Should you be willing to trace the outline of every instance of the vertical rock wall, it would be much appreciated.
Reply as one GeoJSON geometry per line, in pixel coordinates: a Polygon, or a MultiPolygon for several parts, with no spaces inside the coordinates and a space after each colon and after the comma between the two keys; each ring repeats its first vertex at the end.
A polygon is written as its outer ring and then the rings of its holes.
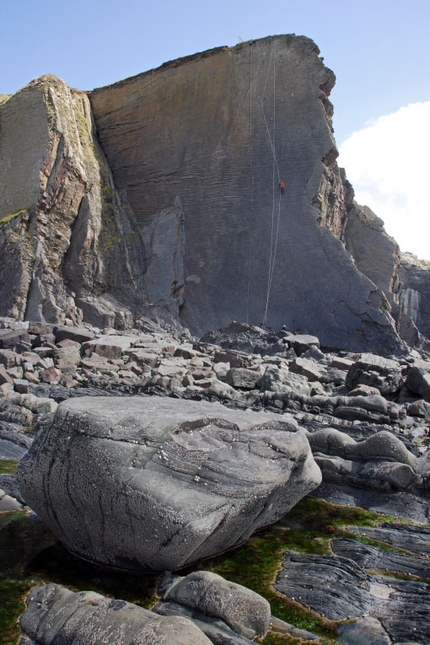
{"type": "Polygon", "coordinates": [[[395,351],[399,344],[386,298],[375,284],[359,270],[340,239],[345,224],[344,187],[335,161],[337,154],[331,128],[331,105],[327,97],[334,82],[333,74],[324,67],[315,44],[305,37],[279,36],[242,44],[234,48],[222,48],[163,66],[159,69],[98,90],[90,95],[100,139],[118,188],[125,192],[142,231],[152,226],[161,210],[172,206],[177,196],[183,203],[185,223],[184,285],[181,318],[196,334],[225,324],[234,319],[305,331],[319,335],[325,345],[358,349],[384,346],[386,351],[395,351]],[[280,195],[279,181],[286,181],[285,195],[280,195]]]}
{"type": "Polygon", "coordinates": [[[93,120],[87,94],[70,89],[63,81],[48,75],[29,84],[0,107],[0,251],[5,260],[1,265],[0,314],[53,323],[62,322],[67,318],[79,323],[83,316],[99,324],[114,323],[116,312],[142,301],[145,256],[142,239],[126,201],[120,197],[114,186],[111,174],[93,132],[93,120]],[[109,295],[108,316],[93,297],[109,295]]]}
{"type": "Polygon", "coordinates": [[[0,97],[0,252],[5,260],[0,266],[0,314],[55,323],[86,320],[97,325],[129,326],[155,309],[181,321],[197,335],[237,320],[317,334],[324,346],[391,353],[402,349],[392,317],[408,342],[415,345],[421,334],[430,333],[426,325],[427,267],[412,270],[401,263],[397,244],[386,235],[378,217],[353,202],[353,190],[336,162],[337,152],[331,122],[333,109],[328,97],[335,77],[324,65],[315,44],[308,38],[291,35],[267,38],[198,54],[87,94],[73,89],[51,75],[36,80],[12,97],[0,97]]]}

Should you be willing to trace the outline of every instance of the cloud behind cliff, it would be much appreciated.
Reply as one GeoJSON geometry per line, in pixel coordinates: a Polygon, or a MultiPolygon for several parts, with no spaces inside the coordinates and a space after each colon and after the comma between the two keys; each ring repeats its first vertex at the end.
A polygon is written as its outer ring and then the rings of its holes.
{"type": "Polygon", "coordinates": [[[345,167],[348,178],[354,186],[355,198],[358,203],[367,205],[384,221],[387,233],[393,236],[399,244],[402,251],[409,251],[424,259],[430,259],[430,192],[429,188],[430,168],[430,102],[408,104],[391,114],[382,116],[362,129],[355,132],[340,145],[339,165],[345,167]]]}

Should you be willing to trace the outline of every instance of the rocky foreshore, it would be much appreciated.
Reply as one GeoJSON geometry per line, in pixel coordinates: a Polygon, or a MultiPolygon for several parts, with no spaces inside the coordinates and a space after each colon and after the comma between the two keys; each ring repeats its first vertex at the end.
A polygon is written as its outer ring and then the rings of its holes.
{"type": "MultiPolygon", "coordinates": [[[[92,560],[127,568],[177,569],[242,543],[255,529],[276,522],[307,492],[336,503],[372,509],[424,526],[430,517],[430,461],[428,449],[430,417],[430,355],[414,350],[395,356],[327,351],[315,336],[295,334],[285,329],[274,332],[239,322],[197,339],[181,328],[164,329],[149,320],[142,320],[139,329],[123,330],[25,323],[3,318],[0,323],[0,457],[22,460],[19,468],[20,492],[15,475],[0,475],[0,510],[7,512],[29,503],[71,551],[92,560]],[[133,552],[140,538],[139,524],[144,516],[161,539],[152,545],[150,531],[133,552]],[[108,530],[110,513],[115,528],[108,530]]],[[[336,542],[327,561],[288,552],[276,585],[277,591],[334,620],[354,619],[338,633],[338,642],[401,643],[429,644],[430,627],[423,608],[429,602],[426,528],[416,527],[422,545],[413,547],[411,533],[399,529],[393,542],[391,525],[374,540],[390,542],[406,556],[388,563],[381,554],[336,542]],[[373,571],[382,569],[415,576],[416,582],[380,579],[373,571]],[[342,601],[339,605],[329,599],[335,588],[342,601]],[[405,622],[400,617],[413,606],[412,617],[405,622]],[[312,589],[325,589],[323,603],[312,589]],[[326,592],[329,579],[337,580],[332,592],[326,592]],[[306,567],[309,582],[295,568],[306,567]],[[361,587],[361,595],[354,600],[352,590],[361,587]]],[[[33,593],[22,621],[23,643],[50,644],[43,620],[72,599],[67,591],[52,587],[33,593]]],[[[98,607],[96,619],[71,617],[66,637],[76,637],[76,643],[91,643],[90,632],[110,633],[106,622],[122,601],[88,600],[80,595],[76,606],[90,601],[98,607]]],[[[186,634],[182,642],[245,643],[256,636],[217,622],[198,637],[186,634]]],[[[170,597],[157,610],[159,614],[187,617],[200,627],[208,621],[206,610],[192,604],[179,611],[170,597]]],[[[158,625],[151,613],[146,624],[117,643],[156,643],[158,625]]],[[[277,625],[281,633],[310,641],[317,636],[277,625]]],[[[134,612],[120,605],[130,620],[135,621],[134,612]]],[[[220,589],[210,586],[216,597],[220,589]]]]}

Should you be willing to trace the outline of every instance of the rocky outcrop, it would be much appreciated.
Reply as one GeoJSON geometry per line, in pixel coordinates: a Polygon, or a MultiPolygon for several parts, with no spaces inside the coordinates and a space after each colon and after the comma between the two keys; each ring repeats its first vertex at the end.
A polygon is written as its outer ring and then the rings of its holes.
{"type": "MultiPolygon", "coordinates": [[[[111,173],[97,140],[90,103],[86,94],[70,88],[58,78],[48,75],[29,84],[0,107],[0,185],[5,186],[0,201],[0,252],[5,260],[0,267],[0,313],[28,320],[62,324],[67,319],[79,323],[82,319],[101,326],[114,325],[119,328],[129,325],[134,315],[144,307],[146,300],[144,279],[145,271],[158,259],[169,271],[165,248],[160,256],[158,237],[164,233],[166,219],[177,217],[177,237],[180,241],[181,210],[179,205],[172,207],[168,214],[162,215],[152,239],[144,241],[125,198],[115,188],[111,173]]],[[[156,298],[178,303],[178,296],[159,283],[156,298]]],[[[180,278],[181,270],[180,243],[176,243],[172,272],[180,278]]]]}
{"type": "Polygon", "coordinates": [[[218,404],[159,398],[85,397],[66,401],[60,405],[48,427],[42,428],[28,453],[20,462],[18,476],[21,493],[26,501],[71,551],[87,559],[121,568],[160,571],[177,569],[241,544],[257,529],[273,523],[320,483],[320,472],[313,459],[305,433],[292,421],[275,415],[230,410],[218,404]]]}
{"type": "Polygon", "coordinates": [[[417,344],[414,325],[425,335],[424,326],[406,313],[401,320],[397,300],[408,301],[409,296],[392,296],[397,287],[398,246],[384,233],[379,219],[353,203],[353,190],[336,163],[337,152],[331,125],[332,107],[328,97],[335,81],[333,73],[324,66],[315,44],[308,38],[288,35],[247,42],[232,48],[223,47],[177,61],[86,95],[51,76],[41,77],[0,105],[0,184],[5,186],[0,202],[0,251],[7,260],[0,269],[0,314],[53,323],[85,321],[98,326],[132,327],[144,315],[178,321],[199,335],[236,319],[316,335],[326,347],[391,354],[399,352],[402,346],[394,326],[393,314],[409,344],[417,344]],[[287,183],[282,195],[278,182],[287,183]]]}
{"type": "Polygon", "coordinates": [[[100,139],[119,189],[125,192],[142,230],[154,224],[159,212],[180,197],[185,216],[184,293],[181,320],[196,334],[239,319],[309,332],[319,336],[324,345],[357,349],[384,346],[388,353],[399,348],[385,295],[357,267],[340,240],[345,223],[345,187],[335,161],[337,154],[331,128],[331,106],[328,97],[335,80],[331,71],[324,67],[315,44],[305,37],[282,36],[245,43],[234,48],[221,48],[169,64],[159,69],[92,92],[90,96],[100,139]],[[279,192],[278,181],[287,182],[284,196],[279,192]]]}
{"type": "Polygon", "coordinates": [[[27,608],[20,620],[21,628],[25,636],[30,638],[32,643],[39,645],[49,645],[54,642],[72,642],[78,645],[86,645],[97,642],[107,642],[119,645],[148,645],[166,642],[181,645],[208,645],[212,643],[190,619],[177,616],[160,616],[136,605],[120,600],[110,599],[94,592],[85,592],[75,593],[56,584],[49,584],[35,589],[27,599],[27,608]]]}
{"type": "MultiPolygon", "coordinates": [[[[425,582],[405,580],[401,580],[385,575],[376,575],[369,573],[352,559],[336,555],[328,556],[304,555],[292,552],[287,552],[283,570],[277,579],[276,586],[278,591],[308,606],[332,620],[344,620],[369,615],[374,617],[386,631],[386,640],[380,641],[371,637],[366,642],[398,643],[402,642],[425,643],[430,639],[430,623],[428,614],[424,607],[430,596],[429,587],[425,582]]],[[[345,642],[361,642],[351,640],[345,642]]]]}
{"type": "Polygon", "coordinates": [[[417,258],[410,254],[402,254],[398,274],[398,282],[396,290],[396,297],[399,303],[401,311],[405,320],[403,323],[411,338],[415,340],[415,345],[424,347],[428,351],[430,344],[428,340],[430,336],[430,266],[428,262],[418,260],[417,258]],[[419,336],[424,336],[424,339],[419,336]]]}

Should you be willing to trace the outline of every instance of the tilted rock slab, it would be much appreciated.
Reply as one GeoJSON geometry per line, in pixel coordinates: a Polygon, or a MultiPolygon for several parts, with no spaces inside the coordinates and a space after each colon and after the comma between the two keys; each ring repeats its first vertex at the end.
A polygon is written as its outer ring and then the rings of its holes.
{"type": "Polygon", "coordinates": [[[0,106],[0,186],[0,254],[5,260],[0,268],[0,313],[28,320],[62,324],[67,317],[77,323],[84,319],[101,326],[121,324],[125,316],[122,310],[132,301],[134,306],[142,308],[144,291],[143,280],[146,258],[143,239],[136,228],[132,212],[116,191],[110,170],[97,140],[88,94],[71,88],[63,81],[51,75],[45,75],[29,84],[0,106]]]}
{"type": "MultiPolygon", "coordinates": [[[[357,206],[352,207],[352,189],[336,163],[337,151],[331,121],[333,108],[328,97],[335,81],[333,73],[323,65],[317,46],[309,38],[283,35],[216,49],[182,59],[90,93],[76,91],[51,74],[38,78],[0,105],[0,209],[0,254],[7,260],[0,268],[0,314],[63,324],[67,318],[79,325],[83,320],[99,326],[131,327],[146,310],[175,318],[199,335],[238,319],[319,336],[323,346],[362,351],[398,352],[402,348],[391,313],[398,260],[398,246],[388,241],[380,270],[382,242],[389,240],[379,224],[376,239],[361,230],[365,251],[350,241],[357,239],[357,206]],[[280,192],[279,181],[287,183],[284,195],[280,192]]],[[[401,299],[427,303],[412,286],[401,299]]],[[[417,318],[409,306],[411,324],[417,318]]]]}
{"type": "MultiPolygon", "coordinates": [[[[98,133],[118,190],[125,194],[146,239],[158,225],[161,211],[179,199],[183,207],[184,239],[170,253],[183,255],[183,283],[171,283],[173,292],[184,292],[180,318],[196,335],[236,320],[248,320],[256,325],[267,321],[272,328],[286,327],[317,335],[323,345],[358,351],[372,348],[390,352],[400,349],[390,312],[390,305],[379,286],[358,269],[342,240],[351,203],[350,188],[336,163],[337,152],[331,125],[332,106],[328,98],[335,81],[334,74],[324,66],[315,43],[306,37],[283,35],[216,49],[168,63],[162,67],[89,93],[98,133]],[[285,195],[280,192],[278,182],[286,181],[285,195]]],[[[178,223],[172,220],[162,227],[174,239],[178,223]]],[[[153,273],[149,282],[157,292],[156,280],[165,280],[163,273],[153,273]]]]}
{"type": "Polygon", "coordinates": [[[120,600],[110,599],[94,592],[85,592],[74,593],[56,584],[49,584],[35,589],[27,599],[27,609],[21,617],[20,623],[23,633],[35,643],[42,645],[49,645],[53,643],[73,643],[73,645],[105,644],[126,645],[158,645],[162,643],[171,643],[177,645],[208,645],[212,643],[194,623],[187,618],[174,616],[162,617],[136,605],[120,600]]]}
{"type": "Polygon", "coordinates": [[[48,428],[39,432],[29,452],[20,462],[18,477],[23,498],[71,551],[89,560],[127,569],[174,570],[234,547],[246,541],[255,530],[275,522],[321,482],[321,474],[312,456],[306,434],[292,421],[275,414],[228,410],[219,404],[152,397],[148,398],[84,397],[61,402],[48,428]]]}

